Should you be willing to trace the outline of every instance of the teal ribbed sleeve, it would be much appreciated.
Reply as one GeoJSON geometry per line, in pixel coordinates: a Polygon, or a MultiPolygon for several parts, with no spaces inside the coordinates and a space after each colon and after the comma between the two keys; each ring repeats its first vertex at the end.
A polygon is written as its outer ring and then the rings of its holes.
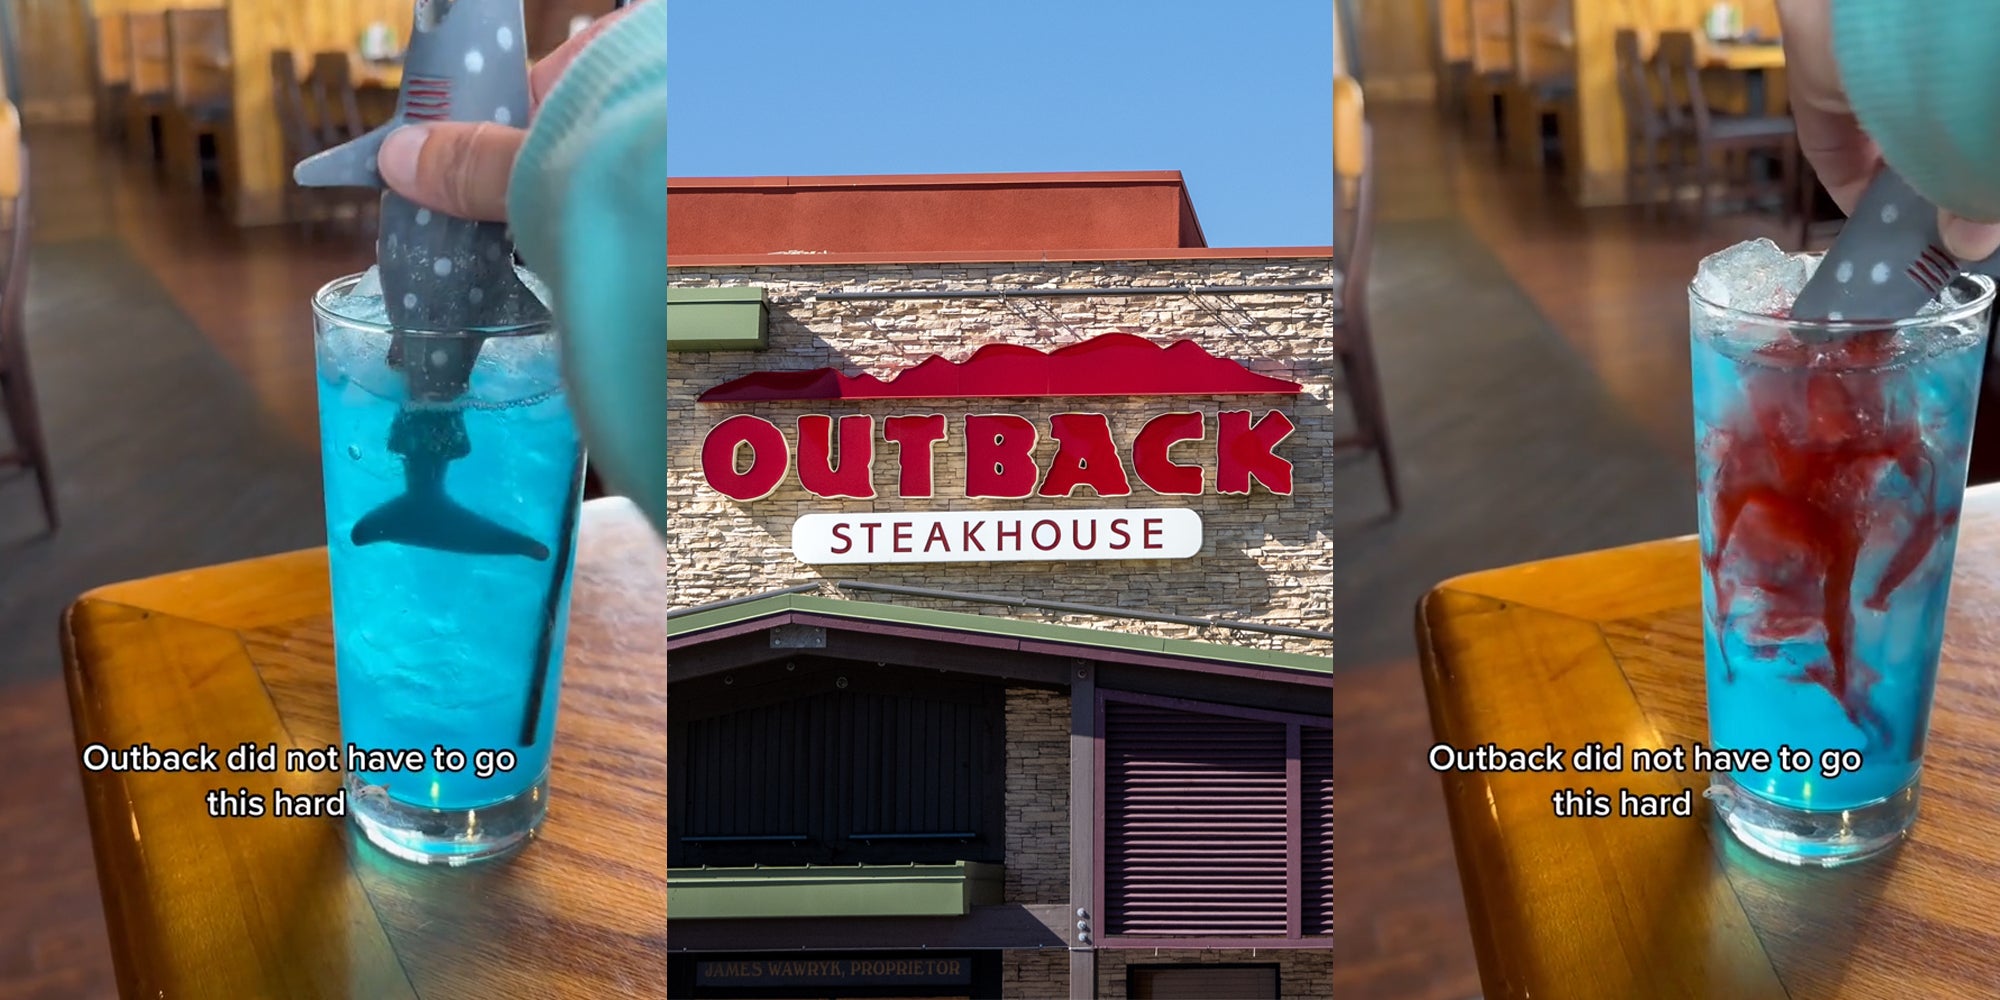
{"type": "Polygon", "coordinates": [[[1960,216],[1983,221],[2000,220],[2000,3],[1993,0],[1831,0],[1833,39],[1842,81],[1861,126],[1880,146],[1885,160],[1928,200],[1960,216]]]}
{"type": "Polygon", "coordinates": [[[510,223],[522,260],[548,283],[562,338],[565,376],[573,409],[593,463],[611,489],[631,498],[664,533],[666,436],[666,267],[667,7],[665,0],[642,2],[586,46],[541,103],[511,175],[508,206],[510,223]]]}

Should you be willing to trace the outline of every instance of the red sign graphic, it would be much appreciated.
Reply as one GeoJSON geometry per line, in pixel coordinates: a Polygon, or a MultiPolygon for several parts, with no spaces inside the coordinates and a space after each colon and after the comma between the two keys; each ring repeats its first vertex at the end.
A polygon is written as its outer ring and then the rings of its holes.
{"type": "Polygon", "coordinates": [[[831,368],[786,372],[759,372],[724,383],[697,397],[703,402],[853,399],[997,398],[1278,394],[1295,395],[1303,390],[1297,383],[1252,372],[1237,362],[1216,357],[1190,339],[1163,346],[1132,334],[1112,333],[1045,352],[1031,347],[1001,344],[982,346],[962,363],[936,355],[885,380],[868,374],[848,375],[831,368]]]}

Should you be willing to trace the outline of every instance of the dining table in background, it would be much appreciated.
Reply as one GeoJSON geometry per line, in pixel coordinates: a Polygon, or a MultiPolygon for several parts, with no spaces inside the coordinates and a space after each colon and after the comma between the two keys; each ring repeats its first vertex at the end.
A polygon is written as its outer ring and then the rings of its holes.
{"type": "Polygon", "coordinates": [[[357,53],[350,56],[356,87],[365,89],[370,88],[385,90],[393,94],[400,89],[403,73],[403,63],[399,60],[367,60],[357,53]]]}
{"type": "MultiPolygon", "coordinates": [[[[1568,4],[1569,21],[1565,38],[1572,46],[1577,98],[1577,143],[1575,163],[1566,165],[1568,187],[1575,203],[1586,208],[1643,201],[1643,192],[1628,191],[1628,136],[1617,68],[1616,41],[1618,31],[1631,28],[1640,34],[1643,57],[1650,58],[1660,33],[1679,30],[1701,31],[1700,13],[1680,4],[1577,3],[1568,4]]],[[[1703,42],[1704,85],[1713,106],[1748,113],[1783,114],[1783,49],[1776,43],[1703,42]]],[[[1777,35],[1775,8],[1761,11],[1746,10],[1745,30],[1766,38],[1777,35]]]]}
{"type": "MultiPolygon", "coordinates": [[[[1569,1000],[1727,997],[1736,1000],[1991,997],[2000,963],[2000,784],[1991,779],[2000,756],[2000,570],[2000,484],[1967,491],[1917,822],[1908,840],[1888,856],[1836,869],[1791,868],[1752,854],[1720,828],[1699,796],[1707,776],[1690,773],[1445,772],[1443,785],[1485,996],[1569,1000]],[[1696,792],[1693,818],[1556,818],[1551,797],[1563,788],[1609,795],[1696,792]]],[[[1446,581],[1421,601],[1416,624],[1435,739],[1455,747],[1578,748],[1592,742],[1658,749],[1707,741],[1699,546],[1690,536],[1482,572],[1446,581]]]]}
{"type": "MultiPolygon", "coordinates": [[[[535,841],[510,858],[453,869],[397,862],[359,840],[341,818],[211,818],[204,803],[211,788],[324,795],[340,787],[338,773],[84,772],[82,781],[120,993],[129,997],[284,997],[293,1000],[423,1000],[446,997],[552,996],[618,998],[666,995],[666,549],[631,502],[614,497],[584,504],[546,824],[535,841]]],[[[233,749],[243,743],[309,750],[339,745],[326,551],[319,548],[99,588],[78,600],[65,615],[65,663],[77,746],[233,749]]]]}
{"type": "Polygon", "coordinates": [[[1742,74],[1745,110],[1748,115],[1757,116],[1769,113],[1768,78],[1770,73],[1785,70],[1786,62],[1782,45],[1775,42],[1708,42],[1701,49],[1702,69],[1714,73],[1724,72],[1742,74]]]}
{"type": "Polygon", "coordinates": [[[1782,44],[1777,42],[1708,42],[1703,49],[1703,68],[1738,71],[1759,71],[1784,69],[1786,62],[1782,44]]]}

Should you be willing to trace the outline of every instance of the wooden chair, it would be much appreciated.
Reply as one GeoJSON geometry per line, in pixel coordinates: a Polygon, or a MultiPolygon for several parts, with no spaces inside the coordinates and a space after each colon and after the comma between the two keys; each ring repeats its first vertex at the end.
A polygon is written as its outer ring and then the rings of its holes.
{"type": "MultiPolygon", "coordinates": [[[[291,165],[327,148],[311,108],[311,101],[301,80],[295,53],[281,48],[271,53],[272,90],[279,124],[284,163],[291,165]]],[[[349,214],[358,221],[366,219],[368,205],[379,201],[379,193],[367,189],[307,188],[297,184],[288,177],[285,184],[286,216],[299,223],[303,233],[309,238],[315,235],[320,224],[338,222],[342,205],[355,205],[355,210],[349,214]]]]}
{"type": "Polygon", "coordinates": [[[227,15],[223,9],[173,9],[166,13],[170,76],[170,103],[162,116],[161,135],[169,179],[200,187],[203,177],[201,149],[204,142],[211,144],[218,178],[225,191],[233,157],[233,81],[231,75],[227,15]]]}
{"type": "Polygon", "coordinates": [[[1695,140],[1690,128],[1682,128],[1669,118],[1664,93],[1653,63],[1645,57],[1638,30],[1623,27],[1614,34],[1615,73],[1626,127],[1627,188],[1630,197],[1645,204],[1649,215],[1656,215],[1662,202],[1672,201],[1678,191],[1680,150],[1695,140]]]}
{"type": "Polygon", "coordinates": [[[1334,443],[1335,450],[1358,449],[1376,454],[1392,513],[1401,510],[1400,491],[1369,323],[1366,295],[1372,248],[1374,209],[1372,131],[1366,122],[1361,88],[1351,77],[1337,76],[1334,97],[1336,209],[1335,253],[1341,276],[1341,301],[1334,327],[1334,340],[1357,432],[1334,443]]]}
{"type": "MultiPolygon", "coordinates": [[[[308,107],[305,89],[301,82],[295,53],[287,49],[276,49],[271,54],[272,91],[279,126],[284,162],[294,164],[324,149],[308,107]]],[[[286,215],[300,222],[308,236],[312,233],[322,198],[318,196],[327,189],[301,187],[288,177],[285,185],[286,215]]]]}
{"type": "Polygon", "coordinates": [[[351,58],[347,52],[318,52],[314,57],[310,80],[310,103],[322,143],[328,148],[364,135],[366,128],[360,111],[357,87],[353,77],[351,58]]]}
{"type": "Polygon", "coordinates": [[[1514,77],[1510,0],[1472,0],[1468,17],[1470,73],[1467,86],[1468,122],[1480,135],[1497,139],[1504,138],[1504,97],[1514,77]]]}
{"type": "Polygon", "coordinates": [[[127,28],[130,92],[126,105],[125,134],[128,148],[143,149],[149,158],[159,159],[162,147],[157,135],[164,112],[171,104],[171,78],[165,15],[158,12],[135,12],[125,15],[127,28]]]}
{"type": "Polygon", "coordinates": [[[1573,32],[1567,20],[1567,4],[1530,9],[1530,4],[1515,0],[1512,13],[1513,78],[1507,92],[1508,120],[1506,127],[1511,157],[1542,168],[1548,161],[1548,148],[1544,136],[1544,125],[1553,120],[1556,145],[1564,157],[1566,170],[1577,167],[1578,121],[1573,32]]]}
{"type": "Polygon", "coordinates": [[[1463,122],[1468,109],[1467,92],[1472,72],[1470,53],[1470,0],[1430,0],[1433,30],[1434,65],[1438,67],[1437,92],[1437,108],[1445,118],[1463,122]]]}
{"type": "Polygon", "coordinates": [[[1729,182],[1728,160],[1733,157],[1743,160],[1747,169],[1748,153],[1763,152],[1777,156],[1782,171],[1775,190],[1750,178],[1739,190],[1746,199],[1765,193],[1776,193],[1789,211],[1796,200],[1796,176],[1799,158],[1793,119],[1788,115],[1721,115],[1713,113],[1702,85],[1699,44],[1691,32],[1676,30],[1661,33],[1655,59],[1668,92],[1667,117],[1674,129],[1693,137],[1684,150],[1691,154],[1698,191],[1698,216],[1705,225],[1709,216],[1711,189],[1716,181],[1729,182]]]}
{"type": "Polygon", "coordinates": [[[98,15],[92,21],[96,95],[95,121],[104,138],[119,142],[125,138],[126,104],[131,94],[131,72],[129,23],[123,15],[98,15]]]}
{"type": "MultiPolygon", "coordinates": [[[[25,186],[20,175],[23,159],[17,155],[22,146],[22,122],[14,104],[5,97],[0,95],[0,223],[10,217],[3,209],[25,186]]],[[[4,250],[4,240],[0,240],[0,250],[4,250]]]]}
{"type": "MultiPolygon", "coordinates": [[[[346,52],[324,51],[313,55],[312,69],[299,89],[307,126],[299,140],[310,140],[319,149],[330,148],[362,135],[372,126],[363,111],[361,88],[355,76],[352,56],[346,52]]],[[[303,191],[297,203],[307,213],[299,218],[366,231],[380,206],[380,191],[363,188],[316,188],[303,191]]]]}
{"type": "Polygon", "coordinates": [[[8,251],[0,276],[0,405],[9,428],[14,450],[0,455],[0,467],[22,466],[35,474],[47,526],[52,534],[60,525],[53,475],[28,362],[25,325],[25,302],[29,261],[29,234],[31,219],[27,150],[24,145],[16,144],[18,189],[11,193],[0,190],[0,223],[8,251]]]}

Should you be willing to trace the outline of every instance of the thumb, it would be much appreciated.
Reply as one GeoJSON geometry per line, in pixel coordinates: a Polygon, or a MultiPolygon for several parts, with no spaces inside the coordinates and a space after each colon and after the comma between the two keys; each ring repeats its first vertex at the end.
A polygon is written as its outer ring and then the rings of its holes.
{"type": "Polygon", "coordinates": [[[456,217],[484,221],[503,221],[506,216],[506,199],[509,176],[526,132],[493,123],[444,122],[400,127],[385,139],[378,155],[378,169],[389,188],[420,205],[456,217]]]}
{"type": "Polygon", "coordinates": [[[1975,222],[1941,210],[1940,215],[1940,232],[1947,251],[1962,261],[1976,262],[1985,260],[2000,249],[2000,224],[1975,222]]]}

